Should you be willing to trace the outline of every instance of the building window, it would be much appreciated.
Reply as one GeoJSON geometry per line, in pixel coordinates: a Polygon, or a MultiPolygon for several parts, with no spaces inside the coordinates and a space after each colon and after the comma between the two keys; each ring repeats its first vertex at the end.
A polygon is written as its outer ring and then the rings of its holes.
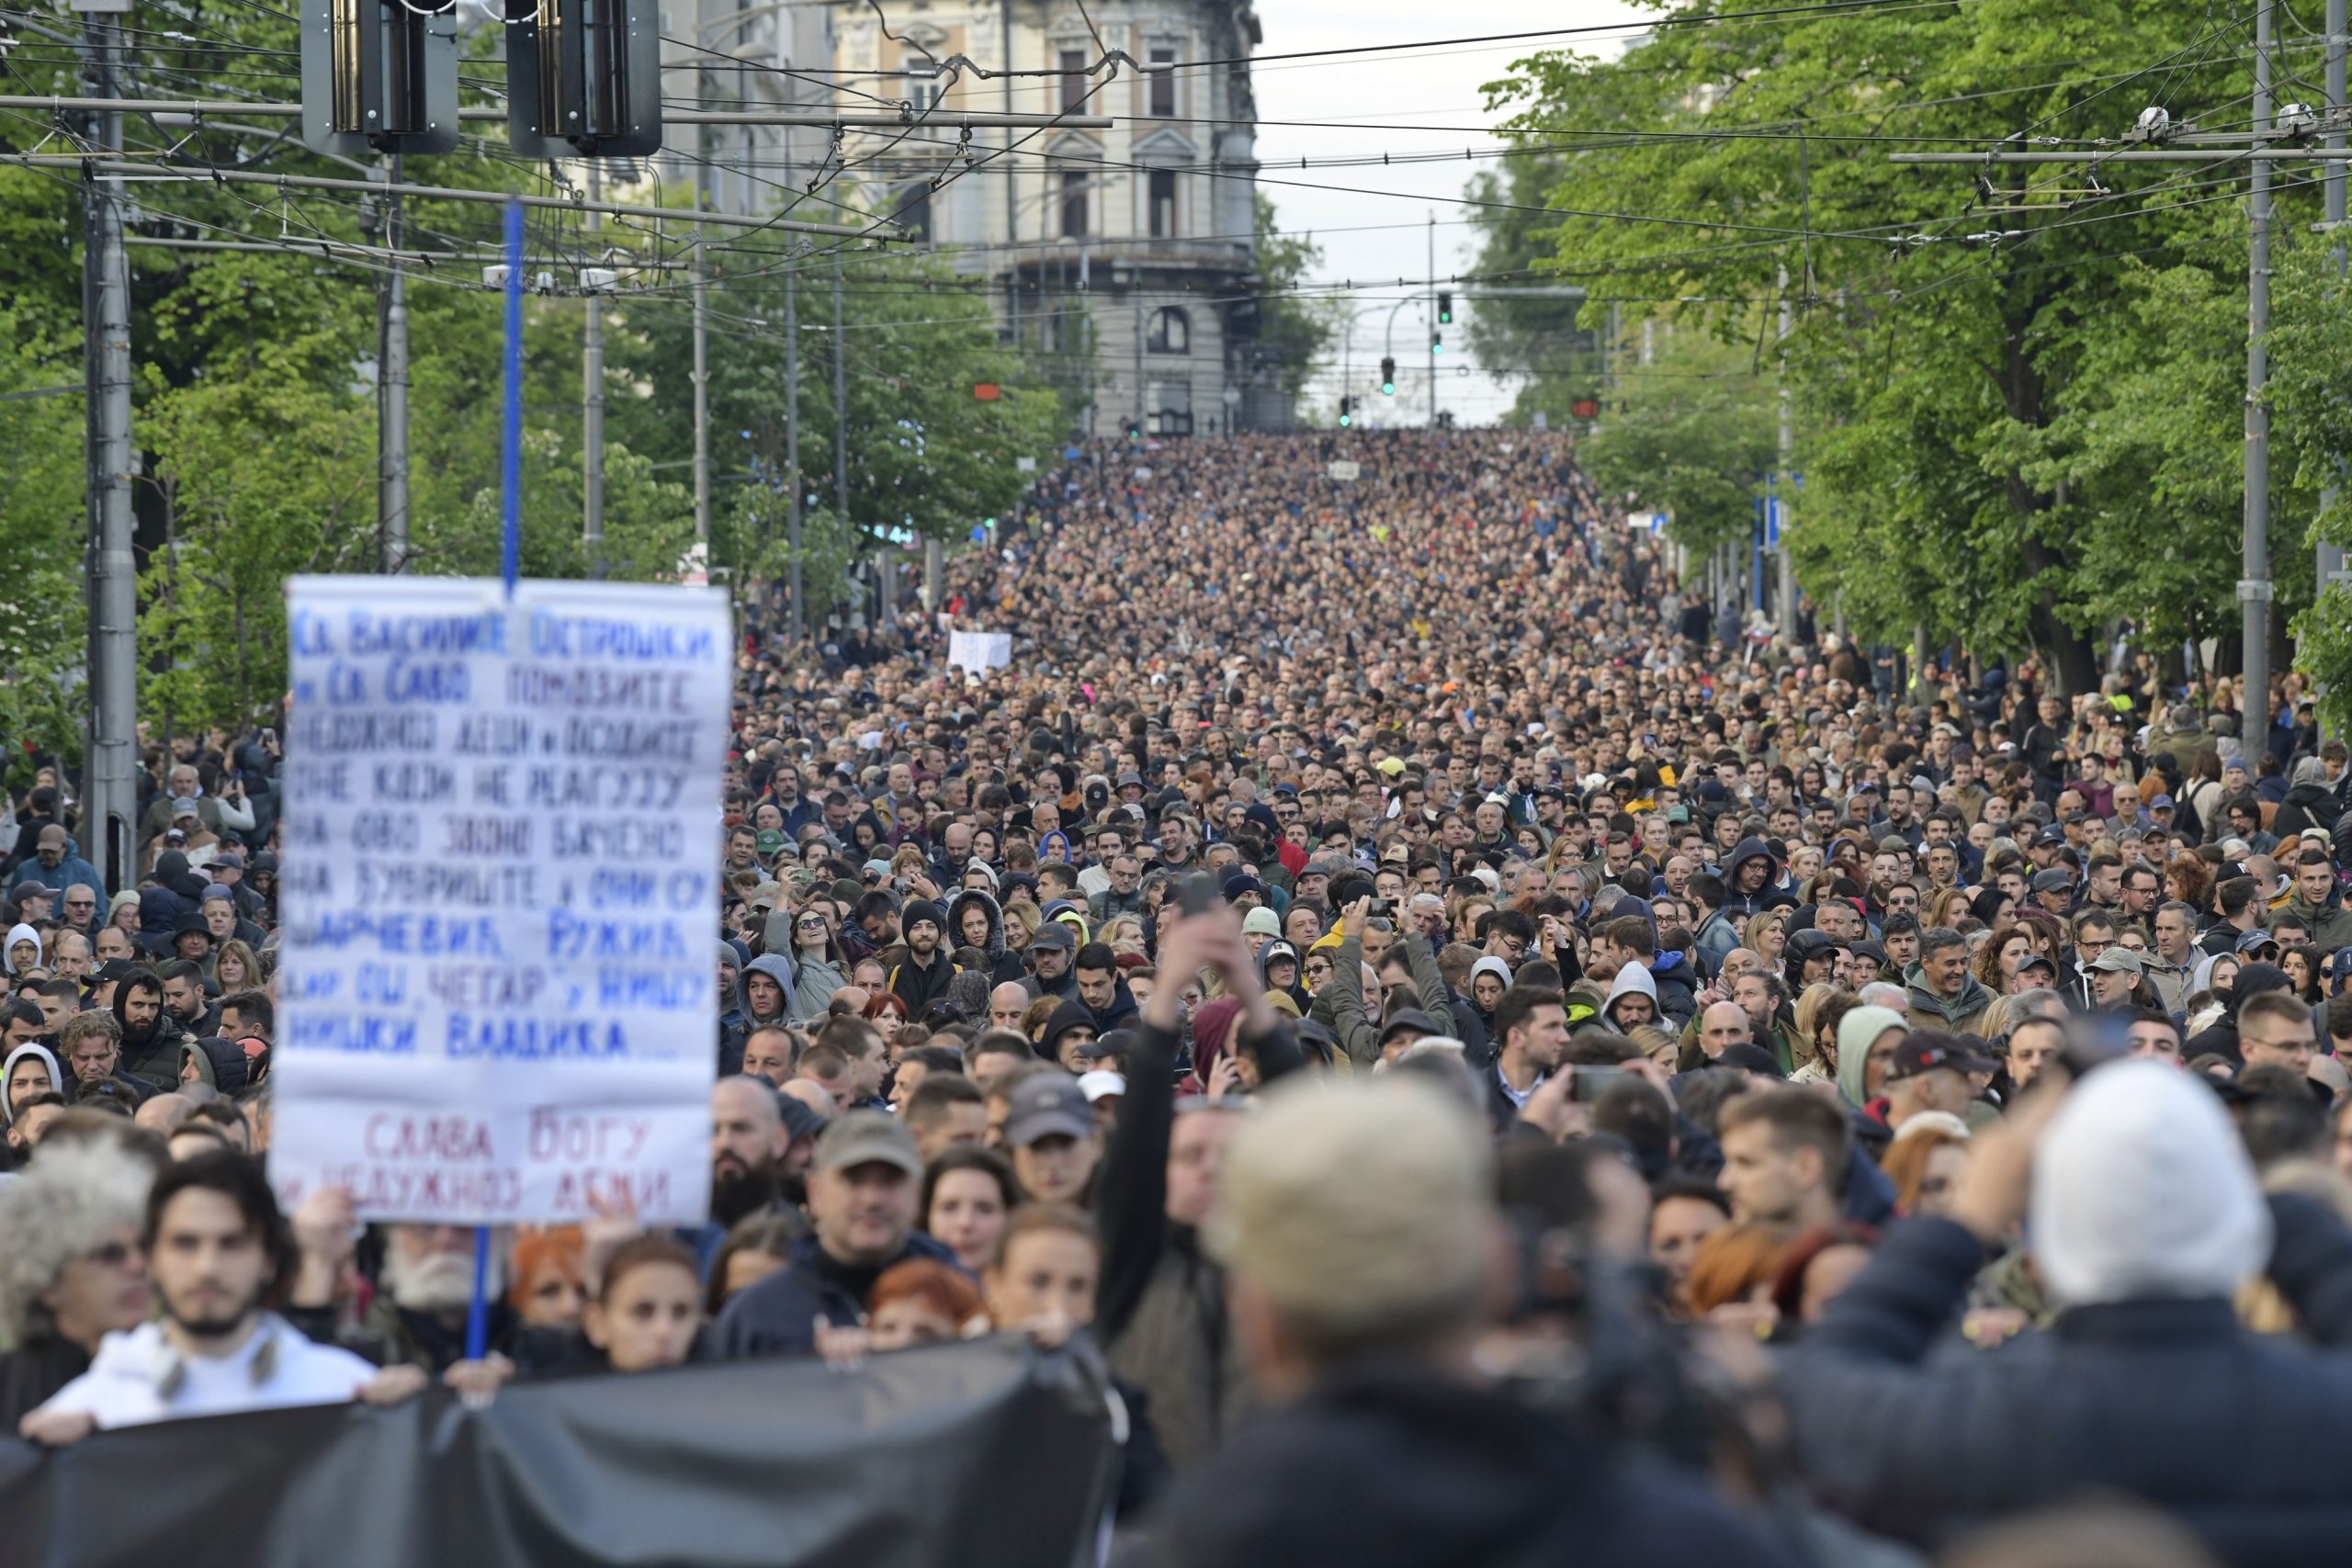
{"type": "Polygon", "coordinates": [[[1174,170],[1150,170],[1148,177],[1149,235],[1154,238],[1171,238],[1177,234],[1177,175],[1174,170]]]}
{"type": "MultiPolygon", "coordinates": [[[[1148,115],[1157,118],[1173,118],[1178,114],[1176,77],[1172,70],[1156,70],[1148,77],[1148,115]]],[[[1149,62],[1153,67],[1172,66],[1177,52],[1171,48],[1156,48],[1149,51],[1149,62]]]]}
{"type": "Polygon", "coordinates": [[[927,181],[900,188],[897,194],[894,215],[917,243],[928,244],[933,239],[931,197],[932,188],[927,181]]]}
{"type": "Polygon", "coordinates": [[[1171,307],[1157,310],[1150,318],[1147,337],[1147,349],[1153,354],[1189,355],[1189,318],[1182,310],[1171,307]]]}
{"type": "Polygon", "coordinates": [[[1060,109],[1064,112],[1079,111],[1085,106],[1090,89],[1090,80],[1086,74],[1087,60],[1082,51],[1064,50],[1058,52],[1058,62],[1061,73],[1060,109]]]}
{"type": "Polygon", "coordinates": [[[1087,175],[1080,171],[1063,171],[1060,175],[1061,194],[1061,233],[1064,238],[1083,239],[1088,235],[1088,203],[1087,175]]]}
{"type": "Polygon", "coordinates": [[[1189,383],[1159,383],[1148,385],[1146,391],[1146,423],[1148,433],[1164,436],[1191,434],[1194,427],[1189,383]]]}

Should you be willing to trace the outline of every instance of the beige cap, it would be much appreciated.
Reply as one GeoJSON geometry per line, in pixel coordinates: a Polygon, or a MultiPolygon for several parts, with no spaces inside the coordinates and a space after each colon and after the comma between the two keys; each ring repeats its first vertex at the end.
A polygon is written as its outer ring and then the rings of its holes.
{"type": "Polygon", "coordinates": [[[1237,1134],[1225,1159],[1221,1208],[1212,1216],[1207,1239],[1213,1253],[1264,1296],[1285,1326],[1311,1348],[1336,1350],[1421,1335],[1473,1321],[1479,1303],[1492,1200],[1492,1146],[1484,1128],[1463,1104],[1432,1084],[1400,1076],[1333,1082],[1310,1078],[1264,1096],[1264,1110],[1237,1134]]]}

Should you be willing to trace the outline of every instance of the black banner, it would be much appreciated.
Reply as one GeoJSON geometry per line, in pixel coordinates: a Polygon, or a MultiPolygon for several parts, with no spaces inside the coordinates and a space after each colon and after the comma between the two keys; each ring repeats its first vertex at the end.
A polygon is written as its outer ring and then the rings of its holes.
{"type": "Polygon", "coordinates": [[[0,1440],[0,1561],[12,1568],[452,1568],[465,1564],[691,1564],[722,1568],[936,1568],[950,1563],[1063,1566],[1091,1560],[1114,1472],[1112,1429],[1099,1359],[1073,1350],[1041,1352],[1016,1336],[873,1357],[849,1371],[808,1359],[730,1363],[508,1386],[486,1410],[469,1411],[442,1391],[387,1410],[341,1405],[159,1423],[108,1431],[56,1452],[0,1440]]]}

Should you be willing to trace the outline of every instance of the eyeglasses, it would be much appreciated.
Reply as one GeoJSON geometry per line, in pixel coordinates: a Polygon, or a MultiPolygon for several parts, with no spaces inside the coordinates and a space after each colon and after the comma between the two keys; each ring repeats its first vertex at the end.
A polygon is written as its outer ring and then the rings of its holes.
{"type": "Polygon", "coordinates": [[[128,1242],[113,1241],[100,1246],[82,1255],[83,1260],[110,1268],[119,1268],[130,1260],[136,1254],[137,1248],[128,1242]]]}

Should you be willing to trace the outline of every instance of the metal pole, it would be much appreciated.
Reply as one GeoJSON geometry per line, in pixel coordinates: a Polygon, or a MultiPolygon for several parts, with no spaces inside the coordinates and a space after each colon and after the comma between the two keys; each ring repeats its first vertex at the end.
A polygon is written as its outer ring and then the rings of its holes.
{"type": "Polygon", "coordinates": [[[807,625],[804,604],[805,580],[802,558],[803,489],[799,455],[799,344],[795,270],[786,270],[785,279],[786,390],[786,407],[785,478],[788,490],[786,500],[787,536],[791,572],[788,637],[796,644],[800,641],[807,625]]]}
{"type": "MultiPolygon", "coordinates": [[[[2346,58],[2347,0],[2326,0],[2324,79],[2329,128],[2324,145],[2331,152],[2342,151],[2346,144],[2338,118],[2347,101],[2346,58]]],[[[2333,225],[2334,260],[2339,280],[2346,274],[2347,251],[2343,238],[2346,211],[2346,181],[2344,163],[2335,160],[2324,165],[2324,218],[2333,225]]],[[[2316,547],[2317,593],[2323,595],[2345,568],[2345,550],[2341,545],[2321,540],[2316,547]]],[[[2323,514],[2334,507],[2340,485],[2332,482],[2324,488],[2320,500],[2323,514]]]]}
{"type": "Polygon", "coordinates": [[[1140,294],[1140,276],[1137,273],[1136,285],[1137,291],[1134,305],[1134,388],[1133,392],[1134,427],[1140,434],[1146,428],[1143,358],[1145,332],[1144,327],[1144,309],[1140,294]]]}
{"type": "MultiPolygon", "coordinates": [[[[89,537],[88,714],[79,843],[114,892],[137,886],[132,831],[136,819],[136,578],[133,550],[130,325],[127,264],[122,228],[122,181],[117,176],[85,180],[85,400],[89,537]]],[[[85,71],[102,99],[116,97],[119,36],[115,17],[95,13],[85,17],[85,71]]],[[[121,114],[109,107],[94,113],[90,131],[94,145],[111,153],[121,147],[121,114]]]]}
{"type": "Polygon", "coordinates": [[[834,393],[836,526],[845,530],[852,529],[849,510],[847,466],[847,426],[849,415],[846,401],[845,347],[843,322],[842,262],[839,247],[834,250],[833,289],[832,378],[834,393]]]}
{"type": "MultiPolygon", "coordinates": [[[[409,347],[404,272],[397,263],[388,269],[379,362],[379,542],[381,571],[395,576],[405,571],[409,552],[410,494],[409,486],[409,347]]],[[[396,188],[388,190],[384,198],[384,231],[386,249],[397,254],[400,245],[401,197],[396,188]]],[[[401,158],[396,152],[386,159],[381,170],[389,186],[399,186],[401,158]]]]}
{"type": "Polygon", "coordinates": [[[707,283],[703,242],[697,237],[694,253],[693,290],[693,365],[694,484],[695,544],[702,558],[703,570],[707,570],[710,525],[709,412],[707,339],[707,283]]]}
{"type": "Polygon", "coordinates": [[[1793,487],[1790,476],[1792,438],[1792,396],[1787,379],[1786,344],[1792,331],[1792,307],[1788,293],[1788,276],[1785,261],[1779,265],[1779,308],[1778,334],[1781,344],[1777,449],[1780,472],[1772,504],[1776,536],[1777,596],[1779,629],[1784,643],[1793,648],[1796,637],[1796,608],[1792,560],[1789,547],[1789,504],[1793,487]]]}
{"type": "MultiPolygon", "coordinates": [[[[587,292],[583,350],[583,547],[589,576],[603,578],[605,404],[603,330],[601,291],[587,292]]],[[[600,165],[591,159],[588,170],[588,192],[592,204],[601,197],[600,165]]],[[[592,235],[599,225],[593,206],[585,221],[592,235]]]]}
{"type": "MultiPolygon", "coordinates": [[[[2258,762],[2266,743],[2268,726],[2268,651],[2269,610],[2273,593],[2268,556],[2269,417],[2264,397],[2268,367],[2267,336],[2270,323],[2269,282],[2270,166],[2258,158],[2251,162],[2250,179],[2247,390],[2245,412],[2243,577],[2236,589],[2243,606],[2244,694],[2240,736],[2250,758],[2258,762]]],[[[2272,127],[2271,73],[2272,0],[2257,0],[2256,20],[2252,131],[2258,147],[2272,127]]]]}
{"type": "Polygon", "coordinates": [[[1428,351],[1429,407],[1430,425],[1433,430],[1437,424],[1438,337],[1439,330],[1435,302],[1435,272],[1434,251],[1435,219],[1433,211],[1428,213],[1427,241],[1428,266],[1430,292],[1428,298],[1430,311],[1430,340],[1428,351]]]}
{"type": "MultiPolygon", "coordinates": [[[[707,283],[703,231],[697,225],[692,271],[693,316],[692,321],[694,457],[694,487],[696,544],[702,570],[707,574],[709,564],[710,514],[709,412],[707,327],[707,283]]],[[[707,162],[698,156],[695,165],[694,203],[698,212],[707,206],[707,162]]],[[[698,130],[695,133],[695,152],[702,153],[704,134],[698,130]]]]}

